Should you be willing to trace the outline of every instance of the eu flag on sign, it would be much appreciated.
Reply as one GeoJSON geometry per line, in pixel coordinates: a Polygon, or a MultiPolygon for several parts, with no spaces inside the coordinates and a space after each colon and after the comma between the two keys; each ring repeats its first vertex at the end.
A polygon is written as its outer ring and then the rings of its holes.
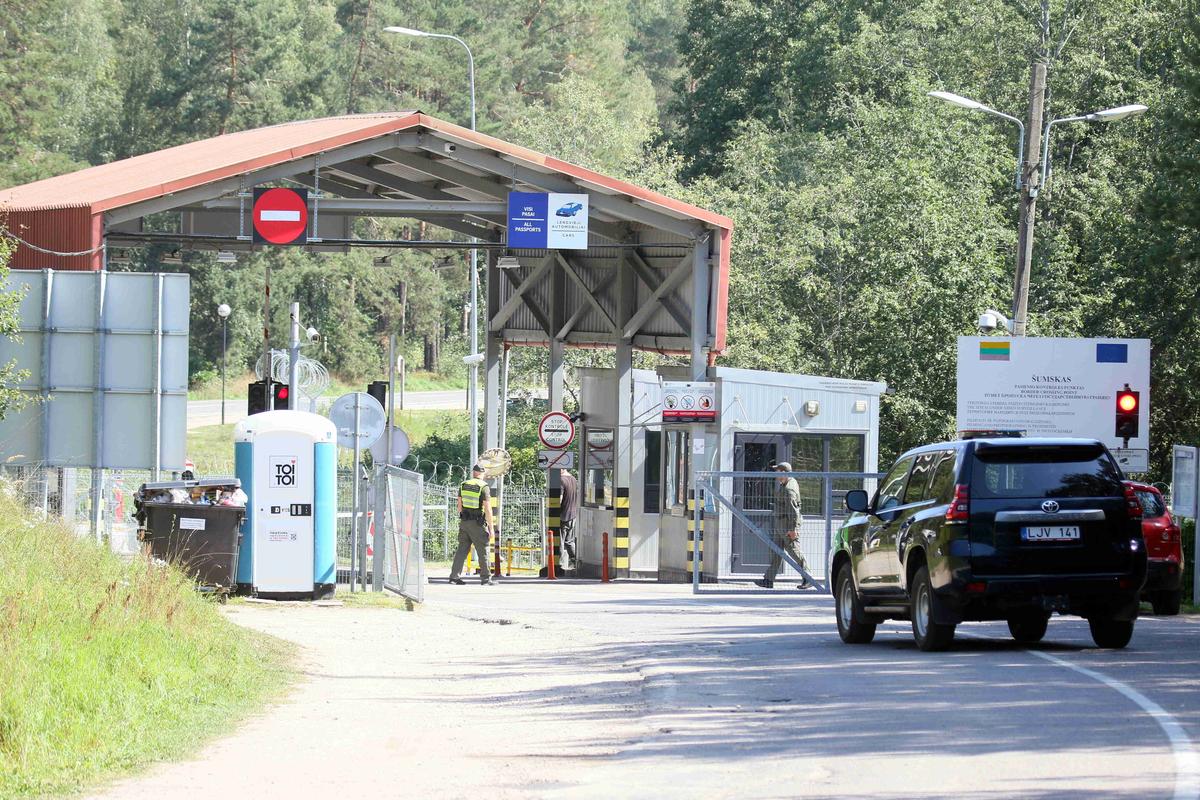
{"type": "Polygon", "coordinates": [[[1106,343],[1097,343],[1096,348],[1096,363],[1128,363],[1128,344],[1106,343]]]}

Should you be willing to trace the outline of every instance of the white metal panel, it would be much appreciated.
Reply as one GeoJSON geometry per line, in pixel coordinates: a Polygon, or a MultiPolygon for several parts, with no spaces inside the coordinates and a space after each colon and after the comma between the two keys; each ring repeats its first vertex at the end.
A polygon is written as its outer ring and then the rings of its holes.
{"type": "Polygon", "coordinates": [[[253,509],[253,583],[257,591],[271,593],[312,592],[313,587],[314,537],[314,516],[293,516],[290,512],[291,504],[314,504],[314,441],[312,435],[284,430],[272,430],[260,433],[254,438],[253,462],[254,488],[253,509]]]}

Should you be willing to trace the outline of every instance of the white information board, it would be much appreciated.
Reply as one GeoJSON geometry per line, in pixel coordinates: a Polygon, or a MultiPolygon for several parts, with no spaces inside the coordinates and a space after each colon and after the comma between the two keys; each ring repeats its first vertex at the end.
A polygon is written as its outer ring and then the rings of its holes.
{"type": "Polygon", "coordinates": [[[1138,435],[1128,441],[1128,450],[1149,450],[1150,366],[1150,340],[1087,339],[1016,337],[959,337],[957,367],[957,430],[1017,429],[1029,436],[1096,438],[1113,448],[1124,447],[1124,440],[1116,435],[1116,394],[1126,386],[1140,393],[1138,435]]]}
{"type": "Polygon", "coordinates": [[[1171,498],[1171,510],[1174,515],[1181,517],[1197,518],[1197,498],[1198,484],[1197,465],[1198,451],[1196,447],[1173,445],[1173,452],[1171,498]]]}

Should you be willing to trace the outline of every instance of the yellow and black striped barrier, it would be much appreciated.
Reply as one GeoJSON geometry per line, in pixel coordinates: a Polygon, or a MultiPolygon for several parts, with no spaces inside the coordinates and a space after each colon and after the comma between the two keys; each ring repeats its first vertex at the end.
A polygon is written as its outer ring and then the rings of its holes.
{"type": "Polygon", "coordinates": [[[688,517],[687,559],[689,573],[693,569],[694,555],[698,545],[701,574],[704,570],[704,510],[702,505],[700,509],[699,519],[700,531],[699,536],[696,535],[696,519],[695,510],[696,506],[695,489],[689,490],[687,503],[688,517]]]}
{"type": "MultiPolygon", "coordinates": [[[[556,555],[561,553],[561,488],[547,488],[547,526],[550,530],[552,535],[552,547],[556,555]]],[[[558,560],[556,556],[556,564],[558,560]]]]}
{"type": "Polygon", "coordinates": [[[614,504],[614,523],[613,566],[614,570],[623,571],[627,574],[629,569],[629,559],[630,541],[629,536],[630,508],[629,487],[617,487],[615,491],[614,504]]]}

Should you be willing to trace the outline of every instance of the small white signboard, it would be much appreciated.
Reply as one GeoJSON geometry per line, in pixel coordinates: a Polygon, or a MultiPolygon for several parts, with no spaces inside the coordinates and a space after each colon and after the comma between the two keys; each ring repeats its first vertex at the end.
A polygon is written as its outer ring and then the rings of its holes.
{"type": "Polygon", "coordinates": [[[1149,471],[1149,450],[1115,448],[1111,449],[1112,454],[1120,465],[1123,471],[1127,473],[1143,473],[1149,471]]]}
{"type": "Polygon", "coordinates": [[[1198,451],[1196,447],[1173,445],[1173,455],[1171,496],[1171,510],[1176,516],[1192,518],[1197,518],[1197,475],[1198,451]]]}
{"type": "Polygon", "coordinates": [[[715,421],[717,415],[716,396],[716,385],[712,382],[696,382],[662,381],[662,420],[663,424],[680,423],[709,422],[715,421]]]}
{"type": "Polygon", "coordinates": [[[571,450],[542,450],[538,452],[537,461],[538,467],[542,469],[574,469],[575,465],[575,451],[571,450]]]}
{"type": "Polygon", "coordinates": [[[957,380],[957,430],[1021,429],[1028,436],[1096,438],[1112,448],[1149,450],[1150,367],[1150,341],[1145,339],[1086,339],[1019,337],[962,337],[958,339],[957,380]],[[1127,442],[1116,434],[1117,393],[1126,386],[1140,394],[1138,434],[1127,442]]]}

